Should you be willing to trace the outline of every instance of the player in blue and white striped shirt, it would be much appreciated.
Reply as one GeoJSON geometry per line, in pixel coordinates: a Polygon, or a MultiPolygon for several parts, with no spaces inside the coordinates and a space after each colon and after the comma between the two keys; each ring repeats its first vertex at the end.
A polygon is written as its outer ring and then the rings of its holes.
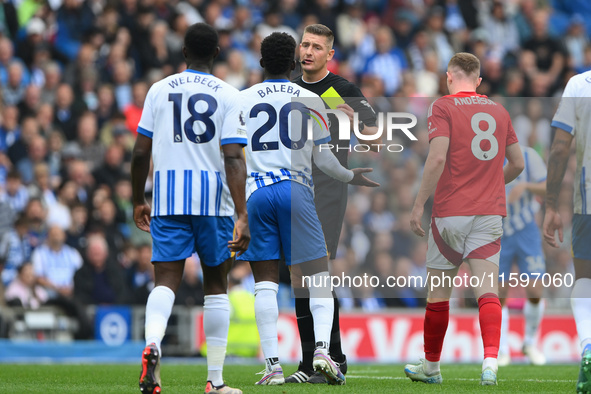
{"type": "Polygon", "coordinates": [[[348,170],[342,166],[325,143],[331,139],[325,122],[313,122],[313,134],[310,140],[307,126],[309,117],[320,114],[324,107],[319,96],[289,81],[289,75],[294,68],[295,39],[285,33],[274,33],[264,39],[261,45],[261,64],[264,68],[264,81],[240,93],[245,106],[244,119],[249,140],[246,155],[248,175],[247,186],[249,221],[253,236],[250,246],[241,259],[250,261],[255,281],[255,314],[266,365],[258,385],[276,385],[284,383],[283,371],[279,363],[277,328],[278,309],[277,300],[279,273],[278,263],[282,257],[291,268],[292,283],[296,291],[303,287],[302,274],[312,279],[312,283],[306,282],[310,296],[310,308],[313,317],[316,345],[313,366],[333,384],[344,384],[346,378],[328,354],[334,310],[334,305],[330,290],[326,291],[328,275],[328,257],[323,233],[315,208],[311,178],[312,156],[319,169],[343,182],[368,186],[379,186],[362,175],[372,169],[348,170]]]}
{"type": "MultiPolygon", "coordinates": [[[[504,286],[499,288],[500,299],[503,306],[500,344],[498,362],[500,366],[510,364],[510,352],[508,342],[508,331],[509,313],[505,300],[509,286],[512,267],[514,262],[518,265],[520,275],[543,275],[545,271],[545,260],[542,247],[542,239],[535,217],[540,208],[540,204],[535,196],[545,196],[546,182],[546,166],[543,160],[535,150],[530,147],[520,146],[524,159],[525,166],[520,175],[506,186],[507,206],[507,215],[503,220],[503,235],[501,239],[501,247],[499,269],[499,273],[502,277],[501,281],[504,286]]],[[[535,345],[539,327],[544,311],[544,303],[541,299],[543,290],[541,282],[532,280],[526,290],[527,299],[523,309],[525,320],[525,333],[522,351],[529,359],[532,364],[538,365],[545,364],[545,356],[539,351],[535,345]]]]}
{"type": "Polygon", "coordinates": [[[558,231],[559,241],[563,242],[563,227],[558,198],[570,155],[570,149],[573,140],[575,141],[577,166],[575,171],[574,194],[574,209],[572,221],[572,249],[576,279],[571,296],[571,303],[579,337],[583,350],[579,377],[577,385],[577,392],[591,392],[591,226],[591,80],[591,70],[572,77],[566,85],[560,104],[551,124],[557,129],[551,148],[549,159],[547,182],[546,211],[543,226],[544,240],[554,247],[559,247],[554,235],[558,231]]]}
{"type": "Polygon", "coordinates": [[[217,33],[210,25],[200,23],[191,26],[186,32],[183,49],[188,70],[168,77],[154,84],[147,94],[139,126],[132,162],[132,175],[134,219],[138,228],[151,233],[153,238],[153,261],[155,268],[155,287],[150,294],[146,306],[146,347],[143,354],[140,388],[143,392],[160,393],[159,363],[161,351],[160,347],[178,288],[181,283],[185,259],[196,251],[201,259],[204,278],[204,328],[207,344],[208,380],[205,391],[209,393],[237,394],[242,392],[224,385],[222,372],[227,342],[230,312],[230,306],[227,294],[227,275],[232,263],[231,251],[241,253],[247,249],[250,237],[245,198],[245,164],[242,149],[247,143],[245,130],[241,127],[239,119],[238,90],[210,74],[214,59],[219,52],[217,33]],[[152,208],[145,199],[144,190],[150,164],[150,155],[154,162],[153,197],[152,208]],[[235,239],[233,235],[235,212],[237,216],[235,239]]]}

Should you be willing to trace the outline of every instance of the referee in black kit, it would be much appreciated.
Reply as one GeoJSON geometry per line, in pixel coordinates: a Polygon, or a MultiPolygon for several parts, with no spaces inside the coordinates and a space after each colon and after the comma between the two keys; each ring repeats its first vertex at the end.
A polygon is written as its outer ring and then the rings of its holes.
{"type": "MultiPolygon", "coordinates": [[[[357,111],[360,122],[358,126],[362,134],[373,135],[377,130],[375,113],[357,86],[345,79],[328,71],[327,65],[335,53],[333,48],[334,34],[329,28],[321,24],[314,24],[306,26],[299,48],[300,63],[303,74],[291,81],[321,96],[329,108],[328,102],[334,104],[339,103],[336,108],[343,111],[353,123],[353,114],[357,111]]],[[[336,180],[325,174],[314,165],[312,171],[316,210],[321,223],[330,259],[334,259],[336,254],[347,203],[347,184],[336,180]]],[[[315,345],[312,314],[309,310],[309,298],[296,298],[295,305],[303,357],[296,372],[286,378],[284,383],[327,383],[323,375],[319,373],[314,373],[312,364],[315,345]]],[[[330,347],[330,354],[334,361],[340,364],[341,371],[346,375],[347,369],[346,359],[341,347],[338,298],[334,296],[335,305],[330,347]]],[[[335,147],[333,152],[343,166],[348,167],[349,140],[338,140],[338,121],[333,117],[330,128],[331,142],[335,147]]],[[[379,144],[380,139],[367,141],[372,144],[379,144]]]]}

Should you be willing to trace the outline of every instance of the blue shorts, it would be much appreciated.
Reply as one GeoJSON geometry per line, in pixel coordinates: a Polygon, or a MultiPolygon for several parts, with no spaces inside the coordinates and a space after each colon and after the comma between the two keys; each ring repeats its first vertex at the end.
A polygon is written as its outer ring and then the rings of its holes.
{"type": "Polygon", "coordinates": [[[238,260],[253,261],[261,261],[285,259],[287,265],[297,264],[327,256],[326,246],[320,222],[315,209],[313,192],[310,188],[293,181],[286,180],[263,187],[257,190],[252,194],[247,202],[251,240],[247,251],[238,258],[238,260]]]}
{"type": "Polygon", "coordinates": [[[585,260],[591,260],[591,215],[574,214],[572,220],[573,224],[572,235],[572,247],[573,257],[585,260]]]}
{"type": "Polygon", "coordinates": [[[189,257],[196,251],[202,263],[210,267],[218,266],[229,258],[231,254],[227,242],[233,239],[234,222],[232,217],[202,216],[178,215],[158,216],[151,218],[150,229],[153,240],[153,247],[152,262],[163,262],[183,260],[189,257]]]}
{"type": "Polygon", "coordinates": [[[499,274],[504,274],[504,278],[508,278],[512,268],[513,262],[516,260],[520,273],[529,275],[538,273],[541,274],[545,273],[545,260],[542,248],[542,242],[540,232],[535,222],[530,222],[521,230],[517,231],[509,236],[503,236],[501,239],[501,247],[499,267],[499,274]]]}

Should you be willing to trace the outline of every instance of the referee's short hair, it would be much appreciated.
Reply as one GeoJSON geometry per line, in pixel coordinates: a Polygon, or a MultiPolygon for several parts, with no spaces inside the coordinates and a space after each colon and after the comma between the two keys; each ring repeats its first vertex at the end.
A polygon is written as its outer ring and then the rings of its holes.
{"type": "Polygon", "coordinates": [[[218,46],[219,40],[217,31],[211,26],[205,23],[197,23],[190,26],[187,30],[184,39],[184,45],[186,49],[188,57],[198,59],[209,59],[213,57],[218,46]]]}
{"type": "Polygon", "coordinates": [[[312,24],[306,26],[304,30],[304,35],[306,33],[314,35],[323,36],[327,38],[328,46],[331,50],[334,42],[334,35],[331,29],[326,26],[322,24],[312,24]]]}
{"type": "Polygon", "coordinates": [[[296,44],[294,38],[290,35],[286,33],[275,32],[265,38],[261,44],[261,55],[265,69],[269,74],[276,75],[281,75],[289,72],[294,61],[296,44]]]}

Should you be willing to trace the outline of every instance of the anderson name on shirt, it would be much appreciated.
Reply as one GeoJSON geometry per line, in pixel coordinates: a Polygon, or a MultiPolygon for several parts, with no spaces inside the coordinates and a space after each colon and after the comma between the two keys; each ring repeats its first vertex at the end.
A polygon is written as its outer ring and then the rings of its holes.
{"type": "Polygon", "coordinates": [[[454,103],[456,106],[461,105],[484,104],[487,105],[497,105],[496,103],[485,97],[471,96],[469,97],[455,97],[454,99],[454,103]]]}

